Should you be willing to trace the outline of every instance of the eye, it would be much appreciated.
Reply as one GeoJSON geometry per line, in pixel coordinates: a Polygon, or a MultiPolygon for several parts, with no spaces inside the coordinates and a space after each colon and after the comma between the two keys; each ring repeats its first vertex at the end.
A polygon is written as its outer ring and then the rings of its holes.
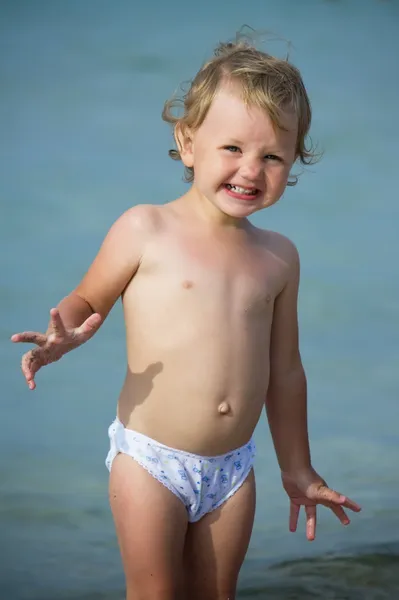
{"type": "Polygon", "coordinates": [[[264,156],[264,160],[271,160],[281,162],[283,162],[282,158],[276,155],[269,154],[264,156]]]}
{"type": "Polygon", "coordinates": [[[235,153],[240,152],[240,148],[236,146],[232,145],[230,146],[225,146],[224,149],[229,151],[230,152],[235,153]]]}

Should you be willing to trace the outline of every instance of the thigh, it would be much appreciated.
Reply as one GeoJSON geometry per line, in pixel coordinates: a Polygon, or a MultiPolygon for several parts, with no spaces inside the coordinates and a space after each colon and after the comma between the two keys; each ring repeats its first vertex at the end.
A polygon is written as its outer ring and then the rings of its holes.
{"type": "Polygon", "coordinates": [[[109,485],[110,503],[114,519],[126,578],[127,592],[127,600],[174,600],[179,597],[179,589],[182,583],[182,562],[184,543],[187,526],[187,511],[181,500],[157,480],[132,458],[120,453],[113,461],[109,485]]]}
{"type": "Polygon", "coordinates": [[[188,525],[184,555],[186,597],[192,600],[223,600],[234,600],[239,572],[247,551],[252,531],[255,511],[255,477],[252,469],[245,481],[236,493],[217,509],[206,515],[199,521],[188,525]]]}

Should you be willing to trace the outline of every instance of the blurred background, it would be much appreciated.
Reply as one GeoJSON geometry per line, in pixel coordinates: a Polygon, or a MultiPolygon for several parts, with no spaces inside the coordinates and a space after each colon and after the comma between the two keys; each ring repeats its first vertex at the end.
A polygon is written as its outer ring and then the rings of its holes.
{"type": "MultiPolygon", "coordinates": [[[[314,464],[329,483],[364,506],[349,528],[343,528],[332,514],[320,510],[317,540],[306,543],[303,520],[297,535],[288,533],[288,503],[281,486],[265,418],[256,429],[258,496],[255,530],[240,580],[239,599],[301,599],[378,600],[399,598],[399,408],[399,257],[397,170],[399,68],[399,2],[370,0],[254,0],[223,2],[64,0],[0,0],[0,348],[1,406],[0,455],[0,597],[9,600],[121,600],[124,596],[124,579],[107,498],[107,471],[103,463],[108,449],[107,427],[114,417],[116,401],[125,371],[125,344],[121,307],[117,305],[98,335],[90,343],[38,375],[36,392],[29,393],[18,368],[23,347],[10,344],[10,334],[26,329],[46,329],[49,310],[80,281],[112,222],[131,205],[144,202],[165,203],[185,191],[182,166],[168,159],[172,133],[160,118],[164,101],[185,81],[192,77],[220,40],[231,39],[243,23],[278,34],[291,42],[290,58],[301,70],[314,108],[312,136],[324,153],[322,161],[304,172],[297,187],[288,189],[279,204],[253,218],[255,224],[280,231],[295,240],[302,257],[300,308],[302,353],[309,380],[310,429],[314,464]]],[[[268,41],[260,47],[283,58],[288,50],[284,42],[268,41]]]]}

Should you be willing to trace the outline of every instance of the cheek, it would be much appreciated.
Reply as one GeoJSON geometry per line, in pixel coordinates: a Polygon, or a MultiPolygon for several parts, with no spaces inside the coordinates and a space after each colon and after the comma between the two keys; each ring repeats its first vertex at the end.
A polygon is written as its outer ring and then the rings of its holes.
{"type": "Polygon", "coordinates": [[[238,167],[237,161],[235,160],[233,156],[223,155],[218,154],[215,158],[214,163],[215,167],[221,174],[224,173],[224,174],[236,171],[238,167]]]}
{"type": "Polygon", "coordinates": [[[290,169],[284,166],[279,168],[271,169],[266,172],[266,176],[267,188],[271,191],[278,192],[283,191],[287,184],[288,178],[290,173],[290,169]]]}
{"type": "Polygon", "coordinates": [[[201,164],[201,168],[206,177],[210,179],[224,179],[226,175],[231,169],[231,165],[228,160],[221,156],[217,153],[207,152],[203,157],[201,164]]]}
{"type": "Polygon", "coordinates": [[[286,182],[288,178],[290,173],[290,169],[289,166],[283,165],[285,166],[279,166],[272,175],[272,177],[276,183],[276,185],[282,185],[286,182]]]}

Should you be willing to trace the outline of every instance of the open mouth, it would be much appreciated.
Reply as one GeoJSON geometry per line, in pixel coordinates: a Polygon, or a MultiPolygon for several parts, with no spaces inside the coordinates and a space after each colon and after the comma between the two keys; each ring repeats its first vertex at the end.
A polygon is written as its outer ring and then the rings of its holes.
{"type": "Polygon", "coordinates": [[[231,184],[224,184],[224,187],[230,196],[235,197],[235,198],[247,200],[251,200],[257,197],[260,191],[256,188],[246,188],[238,186],[231,184]]]}

